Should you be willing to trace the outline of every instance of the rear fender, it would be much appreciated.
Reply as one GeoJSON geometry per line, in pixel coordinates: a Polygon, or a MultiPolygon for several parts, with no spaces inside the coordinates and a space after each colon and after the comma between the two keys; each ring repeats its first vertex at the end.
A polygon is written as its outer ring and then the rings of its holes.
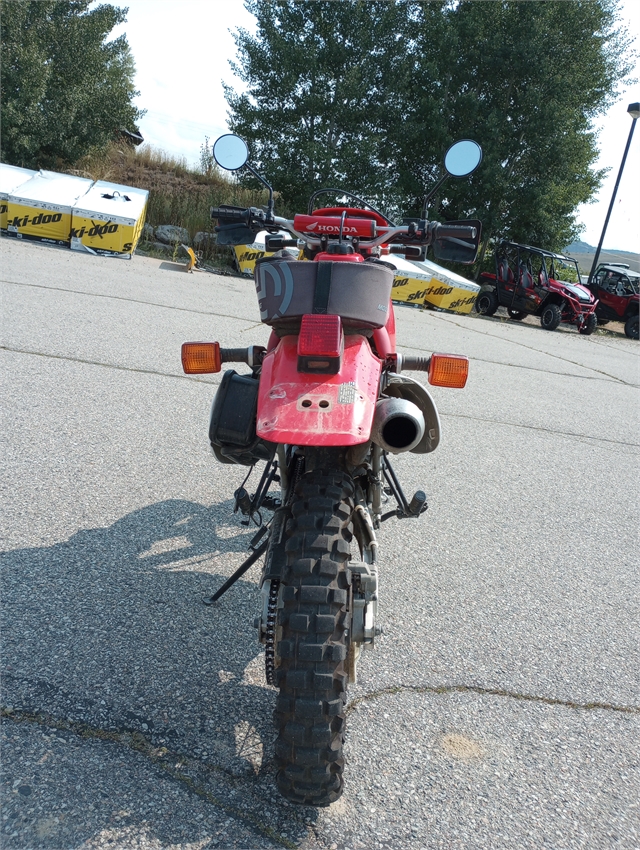
{"type": "Polygon", "coordinates": [[[292,335],[281,338],[276,348],[265,356],[261,370],[257,417],[257,434],[265,440],[293,445],[324,446],[350,446],[368,441],[378,395],[382,361],[374,355],[367,339],[359,335],[346,335],[340,373],[333,375],[320,375],[297,372],[297,336],[292,335]]]}

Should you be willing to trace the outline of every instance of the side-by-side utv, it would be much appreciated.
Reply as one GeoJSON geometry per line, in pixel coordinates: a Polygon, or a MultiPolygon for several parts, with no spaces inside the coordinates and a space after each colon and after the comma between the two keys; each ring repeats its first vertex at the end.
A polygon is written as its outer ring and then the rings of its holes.
{"type": "Polygon", "coordinates": [[[476,312],[491,317],[501,305],[506,308],[510,317],[515,320],[521,320],[528,315],[537,315],[544,330],[555,330],[561,322],[575,325],[581,334],[588,335],[593,333],[597,327],[596,308],[598,302],[588,288],[581,284],[577,262],[572,258],[538,248],[502,240],[495,250],[495,273],[482,273],[477,281],[482,287],[475,304],[476,312]]]}

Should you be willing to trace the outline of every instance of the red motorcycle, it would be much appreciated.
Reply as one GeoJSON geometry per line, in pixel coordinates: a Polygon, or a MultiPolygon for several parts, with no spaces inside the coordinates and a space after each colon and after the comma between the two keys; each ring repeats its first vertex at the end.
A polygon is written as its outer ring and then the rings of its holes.
{"type": "Polygon", "coordinates": [[[431,394],[406,371],[425,371],[432,385],[463,388],[467,380],[468,358],[440,353],[427,358],[398,353],[391,293],[395,270],[379,257],[390,248],[407,256],[420,256],[430,244],[439,259],[473,263],[480,238],[479,221],[438,224],[426,220],[426,203],[446,177],[470,174],[481,161],[481,148],[467,139],[452,145],[445,158],[445,175],[425,200],[425,217],[397,225],[351,193],[325,189],[312,195],[307,214],[288,220],[274,216],[273,189],[248,163],[248,148],[239,137],[229,134],[218,139],[213,148],[217,164],[230,171],[246,167],[270,189],[267,209],[212,208],[219,244],[249,244],[257,231],[268,230],[266,251],[276,252],[256,263],[255,278],[261,320],[272,328],[267,347],[222,349],[217,342],[183,344],[182,365],[187,374],[219,373],[222,363],[246,363],[247,374],[226,370],[213,402],[209,426],[209,441],[219,462],[250,467],[248,476],[235,493],[235,509],[260,526],[251,543],[252,554],[206,603],[212,604],[264,554],[261,582],[262,611],[255,624],[265,649],[266,680],[279,690],[275,708],[277,784],[285,798],[304,805],[325,806],[338,799],[343,789],[346,690],[349,682],[356,682],[356,666],[362,647],[372,648],[381,629],[375,624],[378,598],[378,545],[375,532],[388,518],[417,518],[428,508],[424,491],[406,498],[389,458],[403,452],[422,454],[434,451],[440,440],[440,420],[431,394]],[[348,197],[353,205],[314,209],[314,201],[324,191],[348,197]],[[265,465],[253,495],[244,488],[252,469],[261,461],[265,465]],[[287,251],[302,246],[305,260],[287,251]],[[268,522],[262,522],[265,509],[273,513],[268,522]],[[390,496],[396,505],[385,511],[390,496]]]}

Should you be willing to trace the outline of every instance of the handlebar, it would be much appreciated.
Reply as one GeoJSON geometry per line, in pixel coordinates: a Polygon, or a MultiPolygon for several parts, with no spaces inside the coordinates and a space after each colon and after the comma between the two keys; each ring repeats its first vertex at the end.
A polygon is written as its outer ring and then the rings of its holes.
{"type": "Polygon", "coordinates": [[[433,239],[475,239],[477,231],[476,227],[471,227],[456,225],[439,224],[435,223],[433,226],[433,239]]]}
{"type": "Polygon", "coordinates": [[[210,215],[212,219],[217,219],[225,224],[240,223],[251,225],[254,221],[262,226],[265,222],[266,215],[263,211],[253,207],[244,209],[239,207],[223,205],[222,207],[210,207],[210,215]]]}
{"type": "MultiPolygon", "coordinates": [[[[371,228],[369,239],[365,237],[364,230],[358,237],[360,246],[370,249],[395,241],[407,245],[428,245],[438,240],[472,240],[476,238],[477,227],[441,224],[436,222],[416,221],[402,226],[385,226],[378,224],[371,228]]],[[[311,228],[313,216],[298,216],[295,222],[276,216],[267,222],[267,215],[263,210],[253,207],[245,209],[232,206],[211,207],[211,219],[219,219],[219,225],[244,224],[256,232],[266,228],[273,232],[277,229],[286,231],[312,249],[320,248],[322,242],[320,232],[310,233],[311,228]]],[[[329,220],[324,218],[326,228],[329,220]]]]}
{"type": "Polygon", "coordinates": [[[230,222],[236,222],[240,223],[245,221],[247,210],[227,209],[223,207],[210,207],[210,214],[212,219],[223,219],[230,222]]]}

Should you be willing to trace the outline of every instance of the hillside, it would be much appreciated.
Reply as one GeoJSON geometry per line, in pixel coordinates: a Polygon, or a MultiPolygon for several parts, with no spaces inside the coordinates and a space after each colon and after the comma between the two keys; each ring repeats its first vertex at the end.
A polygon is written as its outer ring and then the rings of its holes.
{"type": "Polygon", "coordinates": [[[228,204],[243,206],[258,206],[266,202],[266,192],[244,188],[230,175],[219,170],[210,157],[203,157],[202,169],[189,168],[186,163],[148,145],[136,148],[114,143],[106,151],[98,152],[77,162],[71,173],[97,180],[106,180],[123,185],[149,190],[146,222],[154,227],[165,223],[186,228],[191,239],[199,232],[213,231],[209,211],[210,207],[228,204]]]}
{"type": "MultiPolygon", "coordinates": [[[[565,249],[564,253],[575,258],[582,273],[587,275],[590,271],[597,248],[581,241],[573,243],[565,249]]],[[[628,264],[631,269],[640,273],[640,254],[624,251],[618,251],[602,250],[599,259],[599,263],[623,263],[628,264]]]]}

